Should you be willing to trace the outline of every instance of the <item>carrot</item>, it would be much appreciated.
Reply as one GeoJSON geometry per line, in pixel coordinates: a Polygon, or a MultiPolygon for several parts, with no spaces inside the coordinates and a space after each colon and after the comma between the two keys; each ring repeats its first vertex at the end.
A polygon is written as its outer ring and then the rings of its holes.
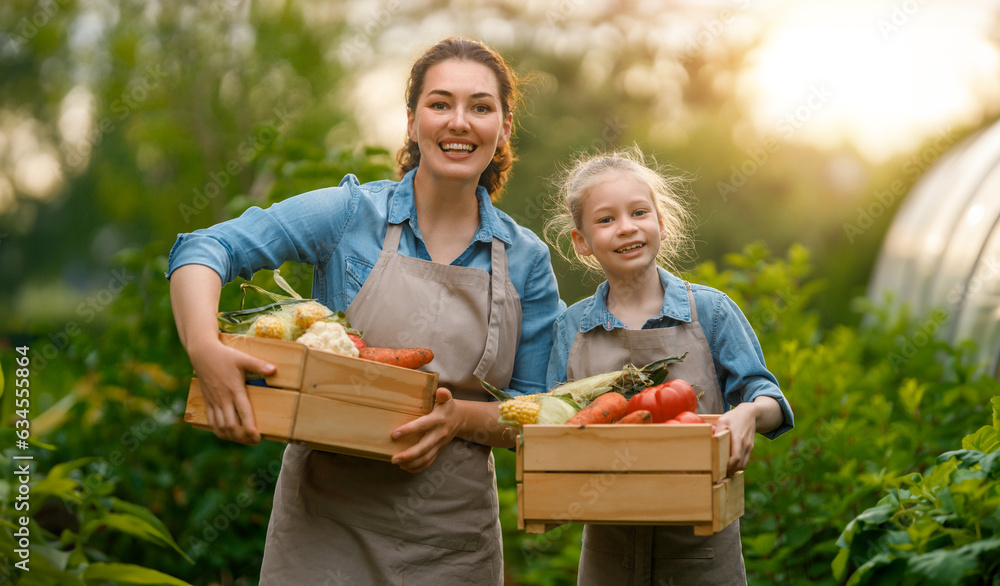
{"type": "Polygon", "coordinates": [[[427,364],[433,360],[434,356],[433,352],[426,347],[408,348],[401,349],[379,348],[367,346],[359,349],[360,358],[397,366],[414,369],[418,368],[427,364]]]}
{"type": "Polygon", "coordinates": [[[609,391],[596,398],[565,423],[577,425],[612,423],[626,415],[627,409],[627,401],[624,396],[616,392],[609,391]]]}
{"type": "Polygon", "coordinates": [[[618,424],[635,424],[652,423],[652,415],[650,411],[646,410],[638,410],[632,412],[615,422],[618,424]]]}

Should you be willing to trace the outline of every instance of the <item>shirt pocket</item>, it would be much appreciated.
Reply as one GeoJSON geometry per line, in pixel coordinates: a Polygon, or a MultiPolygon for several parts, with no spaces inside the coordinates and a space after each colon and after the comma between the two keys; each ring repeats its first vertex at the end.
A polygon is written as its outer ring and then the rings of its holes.
{"type": "Polygon", "coordinates": [[[346,286],[347,300],[353,300],[357,295],[361,288],[373,269],[374,265],[364,260],[350,257],[346,258],[346,286]]]}

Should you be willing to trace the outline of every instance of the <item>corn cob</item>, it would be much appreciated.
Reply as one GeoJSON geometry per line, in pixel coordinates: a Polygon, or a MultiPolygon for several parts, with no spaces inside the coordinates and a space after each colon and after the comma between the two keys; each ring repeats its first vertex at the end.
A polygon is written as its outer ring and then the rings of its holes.
{"type": "Polygon", "coordinates": [[[252,336],[264,338],[283,339],[291,339],[291,333],[286,322],[280,318],[274,315],[263,315],[254,321],[247,333],[252,336]]]}
{"type": "Polygon", "coordinates": [[[522,400],[523,396],[500,403],[499,411],[501,419],[510,421],[518,426],[526,424],[532,424],[536,423],[541,407],[540,403],[529,400],[522,400]]]}
{"type": "Polygon", "coordinates": [[[317,302],[310,301],[302,304],[295,307],[294,314],[295,324],[302,330],[308,330],[313,323],[324,320],[331,315],[331,312],[325,307],[317,302]]]}

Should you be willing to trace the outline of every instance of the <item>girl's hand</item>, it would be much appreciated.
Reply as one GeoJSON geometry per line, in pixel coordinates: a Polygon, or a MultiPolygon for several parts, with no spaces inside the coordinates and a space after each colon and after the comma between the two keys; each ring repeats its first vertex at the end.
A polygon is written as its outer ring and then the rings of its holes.
{"type": "Polygon", "coordinates": [[[411,434],[420,435],[420,439],[416,444],[392,457],[392,463],[411,473],[418,473],[428,468],[434,461],[439,453],[457,435],[461,422],[461,413],[449,390],[443,387],[436,390],[435,405],[432,412],[397,428],[391,435],[395,439],[411,434]]]}
{"type": "Polygon", "coordinates": [[[728,475],[747,467],[754,444],[756,432],[766,433],[775,429],[783,422],[783,416],[780,405],[774,398],[767,396],[758,396],[754,401],[741,403],[731,410],[720,416],[716,424],[716,432],[729,428],[731,435],[730,458],[728,462],[728,475]]]}
{"type": "Polygon", "coordinates": [[[246,371],[270,375],[276,370],[274,365],[224,345],[217,338],[194,349],[189,349],[189,353],[205,402],[207,421],[215,435],[221,438],[245,444],[257,444],[260,440],[253,413],[244,385],[246,371]]]}
{"type": "Polygon", "coordinates": [[[737,471],[746,469],[754,446],[756,427],[756,415],[753,403],[742,403],[719,417],[716,423],[716,432],[728,429],[731,435],[730,448],[730,455],[727,466],[727,475],[731,475],[737,471]]]}

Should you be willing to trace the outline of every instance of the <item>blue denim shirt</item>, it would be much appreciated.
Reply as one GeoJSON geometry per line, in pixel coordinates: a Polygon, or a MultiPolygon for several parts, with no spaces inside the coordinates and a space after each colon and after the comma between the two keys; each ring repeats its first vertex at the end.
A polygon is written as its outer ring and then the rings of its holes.
{"type": "MultiPolygon", "coordinates": [[[[398,182],[385,180],[360,184],[354,175],[346,175],[339,185],[301,194],[263,209],[252,207],[237,218],[205,229],[179,235],[170,253],[167,276],[184,264],[202,264],[215,270],[225,284],[239,277],[250,279],[257,270],[278,268],[286,260],[314,265],[312,296],[334,310],[346,310],[366,280],[379,255],[388,223],[403,223],[399,254],[430,261],[417,221],[413,185],[414,168],[398,182]]],[[[491,244],[494,236],[505,243],[510,277],[519,297],[522,309],[521,336],[510,386],[514,393],[543,392],[546,361],[552,342],[552,323],[566,305],[560,300],[547,246],[530,230],[517,224],[510,216],[492,206],[484,187],[477,188],[481,223],[468,247],[450,264],[491,271],[491,244]]]]}
{"type": "MultiPolygon", "coordinates": [[[[792,411],[774,377],[766,368],[762,351],[754,331],[738,306],[725,293],[706,286],[691,284],[700,324],[708,342],[724,399],[730,405],[753,401],[757,396],[770,396],[777,400],[785,417],[781,427],[763,435],[772,439],[791,429],[794,425],[792,411]]],[[[547,387],[551,388],[566,379],[567,363],[572,344],[578,332],[586,332],[600,326],[608,330],[626,327],[607,309],[606,300],[609,286],[607,280],[597,288],[594,295],[571,306],[558,317],[554,325],[554,341],[547,372],[547,387]]],[[[683,280],[660,268],[659,274],[665,293],[660,315],[644,323],[643,329],[664,328],[691,322],[692,316],[688,295],[683,280]]]]}

